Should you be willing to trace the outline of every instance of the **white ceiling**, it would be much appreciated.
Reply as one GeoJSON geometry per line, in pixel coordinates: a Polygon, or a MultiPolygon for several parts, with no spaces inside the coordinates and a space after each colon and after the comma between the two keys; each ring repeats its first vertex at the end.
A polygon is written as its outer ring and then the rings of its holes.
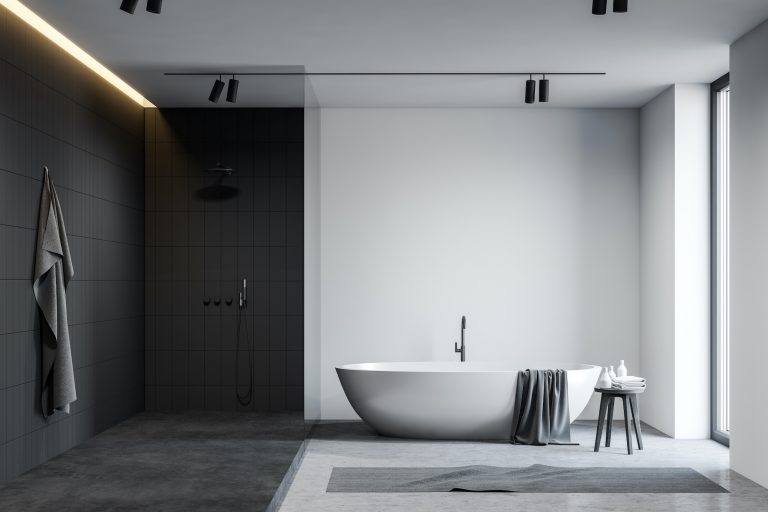
{"type": "MultiPolygon", "coordinates": [[[[768,0],[630,0],[630,13],[591,16],[591,0],[164,0],[162,15],[152,15],[143,10],[143,0],[133,17],[117,9],[121,0],[23,0],[25,4],[135,87],[157,106],[206,106],[212,78],[163,77],[165,71],[262,71],[271,67],[319,72],[441,71],[606,71],[606,77],[551,77],[551,103],[553,107],[639,107],[671,83],[710,82],[728,70],[728,45],[768,17],[768,0]]],[[[305,89],[304,78],[242,77],[237,106],[302,106],[312,90],[321,106],[522,106],[524,77],[311,77],[305,89]]]]}

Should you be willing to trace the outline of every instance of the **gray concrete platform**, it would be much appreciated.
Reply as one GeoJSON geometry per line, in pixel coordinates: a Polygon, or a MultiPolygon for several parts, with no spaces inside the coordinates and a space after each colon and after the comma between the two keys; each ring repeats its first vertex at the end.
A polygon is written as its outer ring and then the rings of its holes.
{"type": "Polygon", "coordinates": [[[141,510],[164,511],[257,511],[266,510],[304,440],[304,423],[301,413],[186,412],[182,413],[142,413],[127,420],[0,487],[0,509],[4,512],[124,511],[141,510]]]}

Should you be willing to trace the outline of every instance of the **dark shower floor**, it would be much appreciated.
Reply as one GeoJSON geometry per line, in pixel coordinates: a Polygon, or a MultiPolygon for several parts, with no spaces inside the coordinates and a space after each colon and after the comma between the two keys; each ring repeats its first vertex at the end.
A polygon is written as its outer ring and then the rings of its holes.
{"type": "Polygon", "coordinates": [[[185,413],[142,413],[127,420],[0,487],[0,511],[97,511],[112,510],[213,511],[266,511],[304,440],[304,423],[301,413],[265,413],[189,412],[185,413]]]}

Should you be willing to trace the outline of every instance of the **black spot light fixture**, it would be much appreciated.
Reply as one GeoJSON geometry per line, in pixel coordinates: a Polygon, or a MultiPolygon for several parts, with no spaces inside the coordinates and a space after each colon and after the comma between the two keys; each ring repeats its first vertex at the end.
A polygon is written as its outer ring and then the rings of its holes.
{"type": "Polygon", "coordinates": [[[592,15],[605,15],[607,12],[607,4],[608,0],[593,0],[592,5],[592,15]]]}
{"type": "Polygon", "coordinates": [[[549,81],[546,77],[546,75],[542,75],[542,77],[539,81],[539,102],[544,103],[549,102],[549,81]]]}
{"type": "Polygon", "coordinates": [[[526,80],[525,95],[525,104],[533,104],[535,101],[535,94],[536,82],[532,79],[532,75],[529,75],[529,79],[526,80]]]}
{"type": "Polygon", "coordinates": [[[134,14],[136,8],[138,3],[138,0],[122,0],[120,7],[120,10],[130,14],[134,14]]]}
{"type": "Polygon", "coordinates": [[[229,81],[227,90],[226,101],[230,103],[236,103],[239,84],[239,82],[233,74],[232,77],[229,81]]]}
{"type": "MultiPolygon", "coordinates": [[[[134,14],[136,8],[139,0],[122,0],[120,7],[120,10],[130,14],[134,14]]],[[[147,3],[146,10],[151,13],[160,14],[162,7],[162,0],[148,0],[147,3]]]]}
{"type": "Polygon", "coordinates": [[[224,88],[224,83],[221,79],[221,74],[219,77],[214,83],[210,94],[208,100],[214,103],[218,103],[219,99],[224,88]]]}
{"type": "MultiPolygon", "coordinates": [[[[593,0],[592,5],[592,15],[605,15],[607,12],[608,0],[593,0]]],[[[628,0],[613,0],[613,13],[628,13],[628,0]]]]}
{"type": "Polygon", "coordinates": [[[151,13],[160,14],[162,7],[162,0],[148,0],[146,10],[151,13]]]}

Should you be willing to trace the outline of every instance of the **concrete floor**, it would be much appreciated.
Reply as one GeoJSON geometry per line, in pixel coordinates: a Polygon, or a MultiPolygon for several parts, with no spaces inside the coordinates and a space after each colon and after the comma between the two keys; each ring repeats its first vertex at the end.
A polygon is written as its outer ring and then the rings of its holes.
{"type": "Polygon", "coordinates": [[[458,442],[411,441],[380,437],[359,421],[344,423],[322,424],[316,427],[307,443],[304,458],[279,512],[366,511],[410,510],[427,511],[470,510],[474,512],[522,510],[549,511],[582,511],[586,510],[617,511],[640,510],[645,512],[694,511],[768,511],[768,490],[729,470],[729,454],[727,448],[708,440],[673,440],[647,427],[644,432],[645,450],[627,456],[623,423],[615,423],[611,447],[594,454],[595,422],[577,422],[573,428],[572,437],[581,446],[554,446],[540,447],[520,446],[491,442],[458,442]],[[325,493],[332,467],[431,466],[459,466],[479,464],[513,467],[530,465],[535,463],[558,466],[657,467],[691,467],[729,490],[729,494],[586,494],[463,493],[355,494],[325,493]]]}
{"type": "Polygon", "coordinates": [[[161,511],[255,511],[266,510],[304,440],[304,422],[301,414],[201,412],[171,414],[143,413],[127,420],[0,487],[0,512],[67,511],[121,511],[142,510],[161,511]]]}

